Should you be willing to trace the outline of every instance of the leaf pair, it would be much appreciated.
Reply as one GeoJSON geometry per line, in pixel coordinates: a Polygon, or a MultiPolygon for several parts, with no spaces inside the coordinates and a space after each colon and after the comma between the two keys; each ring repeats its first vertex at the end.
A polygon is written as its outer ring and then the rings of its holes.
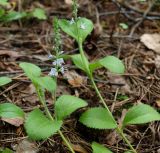
{"type": "Polygon", "coordinates": [[[56,120],[51,120],[49,119],[38,109],[35,110],[30,113],[29,114],[27,118],[25,123],[25,127],[26,131],[30,138],[37,140],[45,139],[54,134],[60,129],[63,123],[63,120],[72,113],[78,109],[86,106],[87,104],[86,102],[79,98],[72,96],[68,95],[64,95],[60,97],[59,97],[55,103],[55,112],[56,120]],[[38,130],[37,128],[38,126],[38,130]]]}
{"type": "Polygon", "coordinates": [[[56,84],[54,80],[54,79],[49,76],[41,77],[41,69],[37,66],[33,64],[24,62],[19,64],[21,65],[20,66],[24,71],[26,75],[31,80],[35,86],[37,85],[44,88],[52,93],[54,92],[56,88],[56,84]]]}
{"type": "MultiPolygon", "coordinates": [[[[98,107],[94,108],[92,108],[83,113],[80,118],[80,122],[87,126],[87,127],[99,129],[113,129],[117,127],[117,125],[115,121],[108,111],[104,108],[98,107]]],[[[135,106],[130,109],[129,110],[126,114],[123,123],[123,127],[127,126],[125,125],[136,124],[142,124],[147,123],[153,121],[159,121],[160,119],[160,113],[159,113],[150,106],[145,104],[142,104],[142,103],[135,106]]]]}
{"type": "MultiPolygon", "coordinates": [[[[108,56],[104,58],[97,61],[93,63],[89,63],[87,58],[85,58],[86,63],[88,64],[89,70],[91,73],[95,70],[99,68],[104,67],[110,71],[110,72],[119,74],[123,74],[125,70],[124,63],[123,65],[122,61],[117,58],[113,56],[108,56]]],[[[88,69],[87,71],[86,68],[84,64],[80,54],[75,55],[71,56],[72,59],[75,65],[80,69],[87,73],[88,73],[88,69]]]]}

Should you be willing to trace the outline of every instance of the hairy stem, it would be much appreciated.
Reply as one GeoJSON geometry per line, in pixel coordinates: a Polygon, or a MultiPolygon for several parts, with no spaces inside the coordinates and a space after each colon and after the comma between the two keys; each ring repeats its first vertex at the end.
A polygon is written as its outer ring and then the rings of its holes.
{"type": "MultiPolygon", "coordinates": [[[[38,97],[42,105],[44,106],[45,110],[46,113],[49,118],[54,121],[54,119],[51,114],[46,104],[44,95],[43,91],[41,91],[37,86],[36,90],[38,95],[38,97]]],[[[62,139],[66,144],[68,148],[71,152],[71,153],[75,153],[70,144],[69,141],[68,141],[60,130],[58,130],[58,132],[62,139]]]]}

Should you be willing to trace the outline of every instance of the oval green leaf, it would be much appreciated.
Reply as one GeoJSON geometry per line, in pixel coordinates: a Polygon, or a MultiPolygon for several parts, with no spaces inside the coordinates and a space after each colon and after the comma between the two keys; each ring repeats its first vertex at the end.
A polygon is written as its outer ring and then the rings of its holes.
{"type": "Polygon", "coordinates": [[[35,77],[39,77],[41,74],[41,69],[37,66],[31,63],[23,62],[22,64],[21,62],[19,66],[22,68],[28,78],[29,77],[32,81],[35,77]]]}
{"type": "Polygon", "coordinates": [[[40,20],[46,20],[47,18],[46,14],[45,13],[44,9],[39,8],[35,8],[31,13],[32,17],[34,17],[40,20]]]}
{"type": "Polygon", "coordinates": [[[12,80],[10,78],[6,77],[0,77],[0,86],[1,86],[5,85],[11,82],[12,80]]]}
{"type": "Polygon", "coordinates": [[[113,129],[117,127],[117,125],[110,113],[104,108],[98,107],[94,107],[96,108],[92,108],[83,113],[80,118],[79,121],[83,124],[90,128],[101,129],[113,129]]]}
{"type": "Polygon", "coordinates": [[[93,142],[92,145],[93,153],[114,153],[112,152],[107,148],[100,144],[95,142],[93,142]]]}
{"type": "Polygon", "coordinates": [[[56,90],[56,83],[53,78],[50,77],[50,76],[47,76],[43,77],[39,77],[35,79],[36,83],[39,84],[39,85],[52,93],[56,90]]]}
{"type": "Polygon", "coordinates": [[[55,104],[55,113],[58,120],[62,120],[78,109],[83,107],[87,106],[87,103],[83,100],[77,97],[69,95],[62,95],[62,96],[58,98],[55,104]]]}
{"type": "Polygon", "coordinates": [[[153,121],[159,121],[160,119],[160,113],[158,113],[155,109],[148,105],[144,104],[140,103],[142,104],[138,104],[137,106],[134,106],[131,108],[129,110],[126,114],[123,122],[123,126],[129,125],[132,124],[142,124],[147,123],[153,121]]]}
{"type": "Polygon", "coordinates": [[[80,38],[82,39],[82,43],[86,38],[89,35],[93,29],[93,24],[91,20],[84,18],[78,18],[77,24],[75,23],[76,22],[72,23],[69,21],[65,19],[59,20],[59,24],[62,30],[69,35],[75,39],[76,39],[76,40],[78,43],[80,38]],[[81,28],[81,27],[82,23],[85,28],[81,28]],[[78,30],[77,28],[78,26],[78,30]]]}
{"type": "Polygon", "coordinates": [[[104,58],[99,60],[99,63],[110,71],[110,72],[119,74],[123,74],[125,70],[125,68],[123,62],[119,59],[114,56],[108,56],[104,58]]]}
{"type": "Polygon", "coordinates": [[[19,107],[11,103],[3,103],[5,104],[0,104],[0,117],[7,118],[18,118],[16,117],[20,118],[24,118],[24,114],[23,110],[19,107]]]}
{"type": "Polygon", "coordinates": [[[62,121],[56,121],[50,120],[38,109],[36,109],[30,113],[29,114],[26,120],[25,124],[25,128],[28,135],[31,139],[36,140],[42,140],[46,139],[57,132],[61,127],[62,125],[62,121]]]}

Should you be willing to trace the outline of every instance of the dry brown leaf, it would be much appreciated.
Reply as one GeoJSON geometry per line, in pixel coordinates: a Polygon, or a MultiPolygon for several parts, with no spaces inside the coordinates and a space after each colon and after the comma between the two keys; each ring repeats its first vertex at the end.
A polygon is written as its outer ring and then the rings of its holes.
{"type": "Polygon", "coordinates": [[[160,99],[157,99],[156,102],[157,105],[160,109],[160,99]]]}
{"type": "Polygon", "coordinates": [[[0,56],[3,55],[3,56],[6,55],[10,57],[11,58],[16,59],[23,56],[24,55],[22,55],[19,53],[15,51],[1,50],[0,51],[0,56]]]}
{"type": "Polygon", "coordinates": [[[37,153],[38,152],[38,148],[36,144],[35,143],[30,141],[26,139],[24,140],[22,140],[18,145],[16,149],[16,153],[37,153]]]}
{"type": "Polygon", "coordinates": [[[85,150],[87,149],[84,149],[81,145],[77,144],[76,145],[72,144],[72,146],[74,150],[75,151],[79,153],[87,153],[89,152],[85,150]]]}
{"type": "Polygon", "coordinates": [[[132,92],[129,85],[126,81],[122,76],[116,75],[108,74],[109,78],[109,82],[113,84],[112,86],[111,86],[113,91],[115,91],[117,88],[117,86],[120,87],[121,92],[125,94],[128,93],[132,93],[132,92]],[[121,85],[122,83],[123,85],[122,87],[121,85]],[[119,83],[120,85],[118,85],[119,83]]]}
{"type": "Polygon", "coordinates": [[[65,0],[65,3],[68,5],[72,5],[72,0],[65,0]]]}
{"type": "Polygon", "coordinates": [[[75,71],[69,71],[65,73],[64,76],[68,81],[68,83],[74,87],[80,87],[84,85],[85,83],[86,85],[86,78],[81,76],[75,71]]]}
{"type": "Polygon", "coordinates": [[[160,34],[143,34],[140,39],[141,41],[142,42],[143,42],[146,47],[156,52],[156,53],[160,54],[160,34]]]}
{"type": "Polygon", "coordinates": [[[23,124],[24,120],[24,119],[19,117],[11,118],[6,118],[2,117],[1,120],[6,122],[17,127],[18,127],[23,124]]]}

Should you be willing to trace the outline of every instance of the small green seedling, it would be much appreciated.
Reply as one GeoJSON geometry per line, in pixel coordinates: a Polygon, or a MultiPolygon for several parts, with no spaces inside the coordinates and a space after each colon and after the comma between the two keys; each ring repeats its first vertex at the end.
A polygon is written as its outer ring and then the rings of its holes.
{"type": "Polygon", "coordinates": [[[127,24],[125,23],[120,23],[119,25],[122,29],[127,30],[129,28],[127,24]]]}
{"type": "MultiPolygon", "coordinates": [[[[121,135],[123,139],[128,145],[132,151],[133,153],[137,153],[137,152],[132,146],[130,142],[128,141],[123,132],[123,127],[124,129],[127,125],[134,124],[142,124],[147,123],[152,121],[156,121],[160,120],[160,114],[150,106],[145,104],[139,104],[135,106],[130,109],[129,110],[125,116],[122,127],[119,127],[117,123],[105,102],[98,89],[94,80],[93,73],[96,69],[103,67],[109,70],[110,72],[118,74],[122,74],[125,72],[125,68],[123,62],[114,56],[108,56],[98,60],[90,63],[84,53],[83,47],[83,43],[88,35],[90,34],[93,28],[93,24],[90,20],[85,18],[77,17],[77,1],[73,0],[73,8],[74,6],[73,12],[74,18],[73,18],[69,21],[65,19],[60,19],[59,24],[62,30],[70,36],[75,39],[78,44],[79,48],[80,54],[74,55],[71,56],[72,59],[74,64],[80,69],[86,73],[90,79],[94,88],[102,103],[104,107],[105,108],[99,107],[91,108],[82,114],[79,120],[79,121],[85,125],[90,128],[103,129],[114,129],[121,135]]],[[[93,144],[94,152],[94,153],[98,153],[102,151],[99,151],[104,147],[97,147],[100,145],[93,144]]],[[[103,151],[106,152],[108,151],[103,151]]]]}
{"type": "Polygon", "coordinates": [[[4,8],[10,6],[10,2],[7,0],[1,0],[0,3],[0,22],[5,22],[3,23],[10,22],[22,19],[27,19],[27,20],[31,18],[35,18],[41,20],[46,20],[47,18],[46,14],[44,10],[45,9],[40,8],[36,8],[30,11],[21,11],[23,12],[16,11],[12,9],[10,10],[4,8]]]}

